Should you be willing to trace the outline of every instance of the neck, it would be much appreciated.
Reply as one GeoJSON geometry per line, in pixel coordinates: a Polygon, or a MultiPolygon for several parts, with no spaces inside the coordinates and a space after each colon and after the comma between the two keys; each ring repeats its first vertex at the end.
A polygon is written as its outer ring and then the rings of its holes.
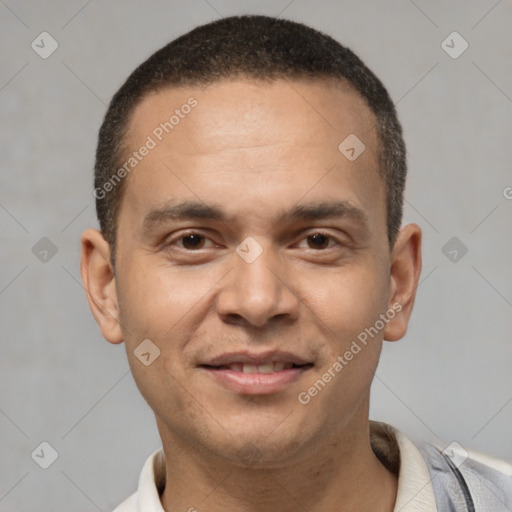
{"type": "Polygon", "coordinates": [[[182,448],[172,436],[163,435],[162,439],[166,461],[166,485],[161,500],[165,512],[180,510],[219,512],[233,511],[242,512],[266,512],[273,509],[282,512],[294,512],[298,509],[314,512],[328,510],[371,510],[375,512],[391,512],[395,505],[397,486],[397,477],[386,469],[375,455],[370,444],[368,417],[364,428],[360,428],[355,432],[351,429],[345,429],[328,442],[323,437],[321,446],[316,446],[285,464],[261,467],[255,464],[251,467],[237,465],[218,456],[207,456],[182,448]]]}

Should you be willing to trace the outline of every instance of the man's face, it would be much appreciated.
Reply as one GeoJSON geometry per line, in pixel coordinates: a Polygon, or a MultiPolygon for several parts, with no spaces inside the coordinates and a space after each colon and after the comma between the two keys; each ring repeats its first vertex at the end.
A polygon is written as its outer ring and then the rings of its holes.
{"type": "Polygon", "coordinates": [[[157,144],[129,175],[119,215],[116,269],[116,286],[121,330],[136,383],[155,413],[162,437],[184,441],[218,456],[242,463],[248,451],[268,464],[314,449],[319,439],[328,440],[367,419],[369,388],[378,362],[384,330],[380,329],[339,371],[333,368],[363,330],[372,327],[391,305],[390,258],[386,227],[385,188],[377,170],[375,118],[357,93],[339,84],[300,81],[263,83],[241,80],[211,84],[207,89],[189,87],[165,90],[147,97],[136,108],[127,133],[132,152],[152,138],[157,144]],[[172,208],[187,201],[219,211],[223,218],[199,216],[172,217],[172,208]],[[198,102],[159,142],[154,130],[192,97],[198,102]],[[355,134],[367,148],[352,162],[337,147],[350,134],[355,134]],[[161,354],[147,367],[133,353],[145,338],[157,346],[161,354]],[[313,215],[310,207],[338,205],[338,213],[313,215]],[[331,367],[331,379],[315,393],[307,392],[331,367]]]}

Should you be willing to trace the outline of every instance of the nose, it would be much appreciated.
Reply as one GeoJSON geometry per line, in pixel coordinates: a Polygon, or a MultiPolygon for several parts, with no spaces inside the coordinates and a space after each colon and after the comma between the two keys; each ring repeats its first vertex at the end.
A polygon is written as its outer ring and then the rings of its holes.
{"type": "Polygon", "coordinates": [[[241,257],[236,251],[233,255],[233,268],[222,282],[222,287],[217,297],[217,312],[226,323],[241,323],[246,322],[256,327],[262,327],[273,320],[280,318],[290,321],[298,319],[300,299],[294,291],[285,267],[286,263],[279,259],[270,248],[266,248],[256,260],[250,262],[241,257]]]}

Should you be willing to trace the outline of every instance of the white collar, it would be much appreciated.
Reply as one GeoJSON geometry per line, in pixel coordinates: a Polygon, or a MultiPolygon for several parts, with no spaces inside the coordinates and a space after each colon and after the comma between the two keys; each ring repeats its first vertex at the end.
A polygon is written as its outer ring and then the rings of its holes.
{"type": "Polygon", "coordinates": [[[395,462],[399,467],[397,496],[393,512],[437,512],[437,508],[430,474],[422,455],[416,447],[402,432],[387,424],[370,420],[370,430],[372,447],[383,463],[386,465],[385,459],[389,460],[392,466],[395,462]]]}

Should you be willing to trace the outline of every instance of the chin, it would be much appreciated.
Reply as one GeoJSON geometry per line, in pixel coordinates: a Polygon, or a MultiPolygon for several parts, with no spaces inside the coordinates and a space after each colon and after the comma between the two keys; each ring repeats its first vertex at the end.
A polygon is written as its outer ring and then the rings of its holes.
{"type": "Polygon", "coordinates": [[[244,424],[230,425],[227,421],[223,425],[224,429],[217,430],[216,435],[209,435],[204,441],[209,451],[237,466],[249,468],[277,468],[294,459],[300,458],[300,453],[308,447],[310,440],[314,437],[313,432],[307,430],[296,424],[283,428],[286,416],[281,413],[280,417],[275,417],[270,421],[257,421],[252,418],[246,418],[244,424]],[[217,442],[213,441],[217,436],[217,442]]]}

